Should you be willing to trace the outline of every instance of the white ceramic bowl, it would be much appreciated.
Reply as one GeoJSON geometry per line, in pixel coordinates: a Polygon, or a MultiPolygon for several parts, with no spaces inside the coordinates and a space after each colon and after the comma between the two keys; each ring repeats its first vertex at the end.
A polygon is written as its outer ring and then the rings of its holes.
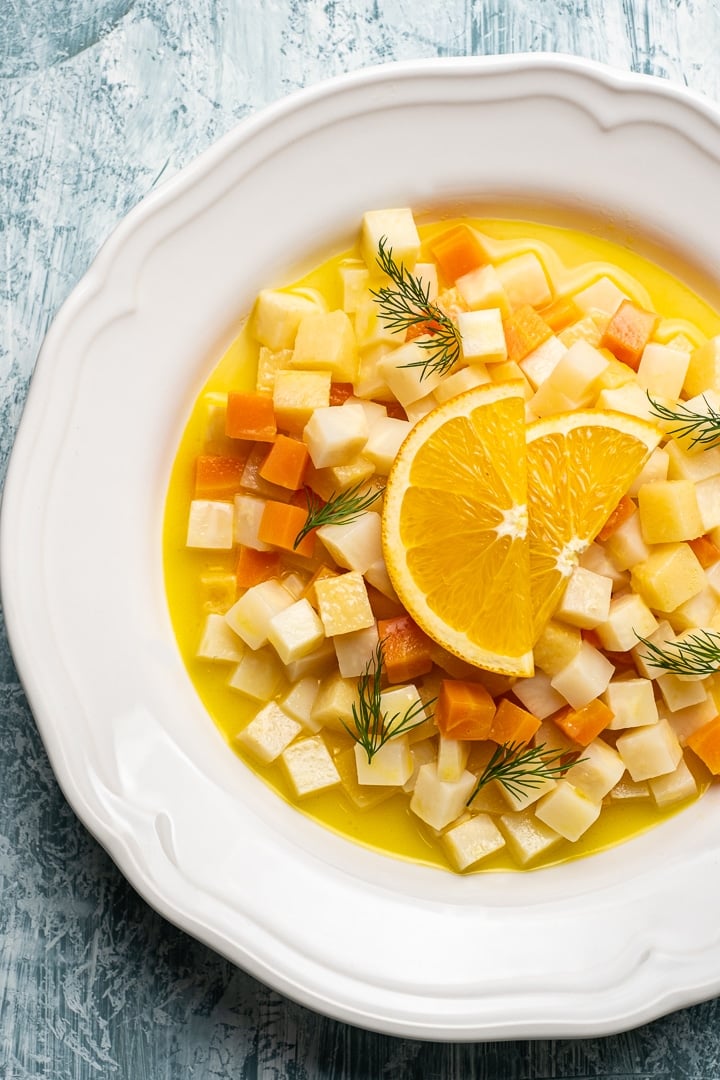
{"type": "Polygon", "coordinates": [[[678,257],[720,281],[720,117],[710,105],[661,81],[620,74],[571,58],[538,55],[412,63],[370,70],[302,92],[246,121],[127,216],[61,311],[43,346],[14,451],[4,497],[1,543],[3,597],[14,656],[59,781],[72,806],[140,893],[164,915],[278,990],[333,1017],[393,1034],[449,1040],[600,1034],[619,1030],[720,992],[718,789],[660,828],[606,853],[536,873],[461,877],[383,857],[327,832],[282,803],[231,753],[197,699],[176,649],[166,606],[161,560],[163,500],[176,444],[193,399],[261,286],[286,279],[351,240],[364,209],[396,204],[427,210],[539,211],[555,220],[594,219],[593,229],[649,249],[671,268],[678,257]]]}

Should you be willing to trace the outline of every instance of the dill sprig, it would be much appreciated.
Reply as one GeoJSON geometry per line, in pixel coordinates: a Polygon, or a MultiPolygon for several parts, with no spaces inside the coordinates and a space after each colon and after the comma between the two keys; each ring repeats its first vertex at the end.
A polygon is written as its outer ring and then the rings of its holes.
{"type": "Polygon", "coordinates": [[[647,651],[642,657],[645,662],[672,674],[703,677],[710,675],[720,669],[720,632],[706,629],[700,629],[675,642],[667,641],[660,645],[638,635],[639,640],[645,647],[647,651]]]}
{"type": "Polygon", "coordinates": [[[648,397],[653,415],[676,426],[668,428],[668,434],[690,439],[690,449],[701,444],[706,450],[720,444],[720,413],[712,405],[704,394],[703,399],[707,408],[707,413],[695,411],[682,402],[673,407],[668,406],[656,400],[648,393],[648,397]]]}
{"type": "Polygon", "coordinates": [[[513,797],[520,799],[527,789],[540,787],[546,780],[561,777],[580,760],[580,751],[570,752],[565,750],[547,751],[544,743],[536,747],[521,748],[523,744],[511,742],[498,746],[479,777],[467,805],[473,801],[481,789],[493,780],[499,781],[513,797]]]}
{"type": "Polygon", "coordinates": [[[432,373],[443,374],[451,369],[460,356],[461,342],[459,330],[447,314],[436,304],[429,299],[429,284],[424,286],[422,280],[411,273],[403,263],[396,263],[392,254],[392,248],[386,247],[386,237],[379,240],[377,262],[382,271],[390,278],[392,285],[370,291],[378,306],[382,320],[390,331],[406,331],[413,327],[426,327],[426,333],[417,339],[418,345],[429,354],[426,359],[415,361],[401,366],[422,368],[421,379],[432,373]]]}
{"type": "Polygon", "coordinates": [[[307,517],[305,523],[294,539],[293,548],[297,548],[303,539],[310,531],[323,525],[336,524],[346,524],[351,522],[375,503],[383,494],[384,488],[371,489],[361,492],[366,482],[362,480],[345,491],[337,494],[333,493],[326,503],[311,489],[305,486],[305,492],[307,507],[307,517]]]}
{"type": "Polygon", "coordinates": [[[374,654],[368,662],[358,684],[358,701],[352,705],[354,728],[343,721],[343,725],[348,732],[364,749],[369,763],[382,746],[395,736],[405,733],[425,722],[428,717],[425,711],[426,706],[433,703],[434,699],[428,702],[416,701],[403,713],[396,713],[389,717],[381,711],[381,687],[383,676],[383,664],[382,643],[378,643],[374,654]]]}

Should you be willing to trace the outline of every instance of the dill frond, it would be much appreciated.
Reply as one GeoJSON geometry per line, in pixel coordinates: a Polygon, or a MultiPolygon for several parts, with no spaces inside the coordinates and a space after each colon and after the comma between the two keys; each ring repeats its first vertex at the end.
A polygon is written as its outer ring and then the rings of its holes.
{"type": "Polygon", "coordinates": [[[568,753],[564,750],[553,751],[547,750],[544,743],[536,747],[527,747],[523,750],[520,743],[509,743],[498,746],[480,776],[466,805],[470,805],[481,789],[493,780],[499,781],[514,798],[521,798],[527,789],[532,789],[541,786],[545,780],[564,776],[569,769],[580,761],[580,751],[568,753]]]}
{"type": "Polygon", "coordinates": [[[700,629],[676,642],[666,642],[661,646],[637,634],[639,640],[647,651],[642,657],[645,662],[672,674],[705,677],[720,669],[720,632],[704,629],[700,629]]]}
{"type": "Polygon", "coordinates": [[[307,508],[307,516],[305,524],[294,539],[293,548],[296,548],[310,531],[324,525],[349,523],[372,506],[383,494],[383,488],[361,492],[367,481],[361,481],[344,492],[337,494],[333,493],[326,503],[309,488],[305,488],[307,508]]]}
{"type": "Polygon", "coordinates": [[[656,400],[648,393],[648,397],[653,415],[676,426],[668,428],[668,435],[690,439],[690,449],[700,444],[705,450],[720,445],[720,414],[703,394],[703,399],[707,407],[707,413],[700,413],[690,408],[681,401],[673,408],[656,400]]]}

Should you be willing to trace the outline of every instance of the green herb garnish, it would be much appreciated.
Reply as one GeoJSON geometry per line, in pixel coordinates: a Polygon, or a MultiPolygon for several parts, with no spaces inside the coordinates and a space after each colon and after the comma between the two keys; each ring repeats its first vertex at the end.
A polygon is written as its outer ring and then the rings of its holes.
{"type": "Polygon", "coordinates": [[[321,526],[333,524],[346,524],[351,522],[375,503],[384,493],[384,488],[370,489],[363,492],[367,481],[361,481],[344,492],[337,494],[333,493],[326,503],[309,488],[305,488],[307,507],[307,517],[305,523],[294,539],[293,548],[297,548],[305,536],[312,530],[321,526]]]}
{"type": "Polygon", "coordinates": [[[520,799],[527,789],[533,789],[542,785],[546,780],[564,776],[570,768],[580,761],[580,751],[570,752],[563,750],[551,751],[547,749],[544,743],[536,747],[527,747],[523,750],[521,743],[509,743],[498,746],[480,776],[466,805],[470,805],[481,789],[493,780],[499,781],[513,797],[520,799]]]}
{"type": "Polygon", "coordinates": [[[420,725],[430,718],[425,711],[426,707],[434,702],[434,698],[427,702],[419,700],[410,705],[404,713],[397,713],[389,717],[381,711],[381,687],[383,675],[383,666],[382,643],[379,643],[358,683],[358,701],[352,705],[354,729],[343,721],[343,725],[353,739],[361,745],[365,751],[369,763],[382,746],[395,736],[405,733],[420,725]]]}
{"type": "Polygon", "coordinates": [[[656,644],[647,639],[637,635],[640,642],[645,646],[647,653],[641,657],[645,662],[672,674],[704,677],[712,674],[720,668],[720,632],[710,630],[700,629],[676,642],[666,642],[662,645],[656,644]]]}
{"type": "Polygon", "coordinates": [[[700,445],[707,450],[720,444],[720,414],[703,394],[703,399],[707,407],[707,413],[695,411],[680,401],[675,407],[668,406],[656,400],[648,393],[652,413],[658,418],[676,425],[668,429],[669,435],[690,439],[689,448],[700,445]]]}
{"type": "Polygon", "coordinates": [[[396,263],[384,237],[379,241],[377,262],[382,271],[390,278],[392,285],[370,291],[378,306],[382,320],[390,331],[406,331],[413,327],[424,327],[426,332],[416,340],[418,345],[429,354],[425,358],[402,366],[422,368],[421,380],[431,373],[443,374],[451,369],[458,359],[461,351],[461,339],[459,331],[448,315],[429,299],[429,284],[424,286],[422,280],[411,273],[403,263],[396,263]]]}

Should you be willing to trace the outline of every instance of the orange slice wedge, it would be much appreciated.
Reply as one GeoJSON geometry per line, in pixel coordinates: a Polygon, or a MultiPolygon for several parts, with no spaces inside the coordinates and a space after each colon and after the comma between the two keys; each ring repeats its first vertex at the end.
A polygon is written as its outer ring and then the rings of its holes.
{"type": "Polygon", "coordinates": [[[535,640],[558,603],[571,572],[578,562],[580,554],[589,546],[660,440],[661,432],[654,424],[623,414],[600,410],[588,410],[554,415],[527,425],[528,508],[533,634],[535,640]]]}
{"type": "Polygon", "coordinates": [[[529,675],[533,673],[527,501],[526,444],[522,385],[515,382],[482,386],[451,399],[424,417],[407,436],[391,469],[385,493],[383,516],[383,547],[389,575],[403,605],[422,629],[449,651],[477,666],[508,675],[529,675]]]}

